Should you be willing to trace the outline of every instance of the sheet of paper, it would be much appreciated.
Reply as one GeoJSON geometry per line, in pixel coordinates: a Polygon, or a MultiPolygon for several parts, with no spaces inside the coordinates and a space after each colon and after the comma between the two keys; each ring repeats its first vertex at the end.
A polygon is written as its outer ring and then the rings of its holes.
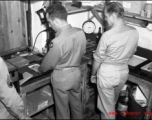
{"type": "Polygon", "coordinates": [[[27,67],[29,67],[29,68],[37,72],[39,72],[38,68],[39,68],[40,65],[38,64],[34,64],[27,67]]]}
{"type": "Polygon", "coordinates": [[[31,78],[33,77],[33,75],[27,72],[24,72],[23,75],[23,79],[19,81],[20,85],[21,85],[27,81],[31,78]]]}

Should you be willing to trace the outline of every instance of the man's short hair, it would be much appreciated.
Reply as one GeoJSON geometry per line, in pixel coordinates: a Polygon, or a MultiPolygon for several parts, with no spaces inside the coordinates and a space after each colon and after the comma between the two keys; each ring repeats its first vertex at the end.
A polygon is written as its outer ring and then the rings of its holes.
{"type": "Polygon", "coordinates": [[[116,13],[118,18],[122,18],[124,15],[124,9],[122,5],[123,4],[121,4],[118,2],[107,2],[109,3],[105,4],[104,10],[109,14],[111,15],[112,13],[116,13]]]}
{"type": "Polygon", "coordinates": [[[67,12],[65,8],[65,7],[58,3],[56,4],[50,5],[46,10],[46,15],[48,12],[49,18],[50,16],[50,19],[54,20],[56,18],[63,20],[66,20],[67,22],[67,12]]]}

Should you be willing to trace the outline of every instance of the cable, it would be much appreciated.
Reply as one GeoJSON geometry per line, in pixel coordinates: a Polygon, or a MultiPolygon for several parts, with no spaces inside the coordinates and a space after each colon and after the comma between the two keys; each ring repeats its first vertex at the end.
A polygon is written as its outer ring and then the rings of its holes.
{"type": "Polygon", "coordinates": [[[39,35],[43,32],[49,31],[49,32],[53,33],[55,32],[51,31],[52,29],[50,27],[46,29],[39,32],[35,39],[35,41],[33,47],[31,51],[28,55],[29,55],[33,52],[37,39],[39,35]]]}
{"type": "Polygon", "coordinates": [[[33,47],[31,51],[28,55],[30,55],[33,51],[38,37],[41,33],[47,31],[45,30],[41,31],[40,31],[36,37],[35,40],[33,47]]]}

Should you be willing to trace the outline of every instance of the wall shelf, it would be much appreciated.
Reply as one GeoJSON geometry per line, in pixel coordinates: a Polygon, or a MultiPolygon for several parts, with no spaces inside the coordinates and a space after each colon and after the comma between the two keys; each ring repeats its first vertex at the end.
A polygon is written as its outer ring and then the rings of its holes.
{"type": "MultiPolygon", "coordinates": [[[[152,23],[152,18],[149,18],[140,16],[140,14],[131,13],[127,12],[125,12],[124,17],[127,17],[136,19],[149,22],[152,23]]],[[[102,9],[97,9],[98,12],[102,12],[104,10],[102,9]]]]}
{"type": "Polygon", "coordinates": [[[142,20],[149,22],[152,22],[152,18],[148,18],[140,16],[140,14],[128,13],[127,11],[125,14],[125,17],[129,17],[137,19],[142,20]]]}

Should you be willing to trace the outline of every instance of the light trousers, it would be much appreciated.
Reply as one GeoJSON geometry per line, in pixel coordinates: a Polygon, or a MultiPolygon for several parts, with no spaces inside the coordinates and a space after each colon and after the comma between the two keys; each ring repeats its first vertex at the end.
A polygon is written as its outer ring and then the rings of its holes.
{"type": "Polygon", "coordinates": [[[56,115],[56,119],[81,119],[83,118],[82,114],[81,95],[81,84],[82,78],[80,69],[78,67],[76,68],[72,68],[68,70],[54,70],[53,75],[52,73],[52,78],[51,82],[52,84],[54,97],[55,103],[56,115]]]}
{"type": "Polygon", "coordinates": [[[101,112],[101,119],[115,119],[115,113],[114,115],[108,114],[111,112],[115,112],[115,105],[118,99],[119,95],[120,92],[126,82],[128,78],[128,73],[129,71],[128,66],[127,64],[119,65],[112,65],[103,63],[100,67],[97,72],[97,85],[98,93],[97,106],[98,108],[101,112]]]}

